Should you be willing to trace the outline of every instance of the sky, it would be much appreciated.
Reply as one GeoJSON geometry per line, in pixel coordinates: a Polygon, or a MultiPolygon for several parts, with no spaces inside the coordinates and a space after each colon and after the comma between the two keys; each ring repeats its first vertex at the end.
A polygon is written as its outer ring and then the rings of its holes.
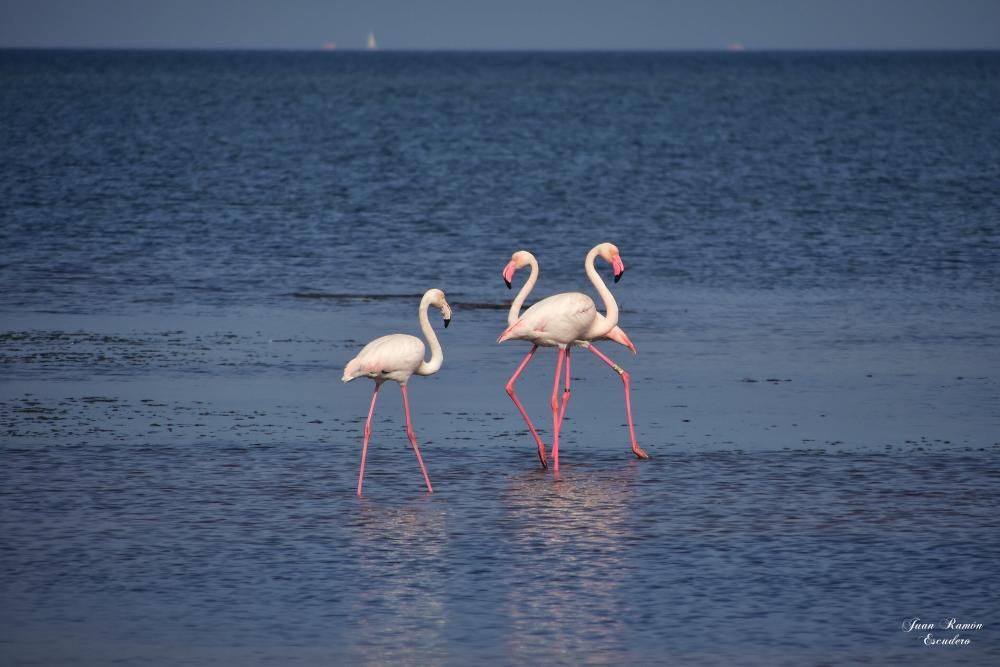
{"type": "Polygon", "coordinates": [[[480,49],[485,50],[564,49],[720,49],[742,47],[753,49],[1000,49],[1000,0],[0,0],[0,48],[24,47],[87,48],[304,49],[317,49],[324,45],[347,49],[363,48],[368,32],[374,32],[380,49],[480,49]]]}

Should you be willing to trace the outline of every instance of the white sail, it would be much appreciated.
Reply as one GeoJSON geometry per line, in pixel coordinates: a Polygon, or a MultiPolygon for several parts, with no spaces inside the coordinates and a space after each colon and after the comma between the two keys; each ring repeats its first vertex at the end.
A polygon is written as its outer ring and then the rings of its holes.
{"type": "Polygon", "coordinates": [[[372,50],[376,50],[377,46],[375,37],[374,32],[369,32],[367,38],[367,49],[372,50]]]}

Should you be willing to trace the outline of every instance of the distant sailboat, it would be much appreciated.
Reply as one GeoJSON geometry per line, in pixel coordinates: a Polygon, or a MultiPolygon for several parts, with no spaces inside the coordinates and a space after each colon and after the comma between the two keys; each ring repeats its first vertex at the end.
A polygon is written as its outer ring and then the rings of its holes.
{"type": "Polygon", "coordinates": [[[377,48],[376,40],[374,32],[369,32],[367,38],[367,50],[376,50],[377,48]]]}

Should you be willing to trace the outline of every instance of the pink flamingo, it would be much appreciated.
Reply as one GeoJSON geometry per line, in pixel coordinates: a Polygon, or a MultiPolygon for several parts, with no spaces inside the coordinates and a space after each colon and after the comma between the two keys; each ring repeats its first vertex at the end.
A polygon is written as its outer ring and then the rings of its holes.
{"type": "MultiPolygon", "coordinates": [[[[512,324],[519,319],[521,307],[536,283],[539,271],[539,265],[533,254],[525,250],[521,250],[514,253],[503,272],[505,282],[510,289],[515,271],[530,265],[531,273],[512,304],[508,314],[508,323],[512,324]]],[[[624,384],[626,412],[632,451],[639,459],[649,459],[648,454],[637,445],[632,414],[630,396],[630,374],[596,348],[591,339],[578,339],[572,344],[591,351],[620,376],[624,384]]],[[[514,390],[514,383],[526,364],[526,360],[506,385],[507,393],[515,403],[526,422],[538,446],[540,459],[545,468],[544,447],[529,417],[518,399],[514,390]]],[[[609,332],[599,338],[603,340],[610,340],[626,347],[636,354],[637,350],[624,331],[615,325],[609,332]]],[[[564,395],[559,417],[560,427],[570,396],[570,383],[569,358],[567,353],[566,363],[567,367],[564,395]]],[[[600,322],[606,318],[598,312],[596,316],[600,322]]],[[[536,343],[529,355],[533,355],[538,346],[536,343]]]]}
{"type": "MultiPolygon", "coordinates": [[[[540,346],[558,347],[557,362],[550,404],[553,416],[553,438],[552,451],[554,470],[558,472],[558,449],[560,428],[569,394],[570,346],[605,337],[615,328],[618,318],[618,306],[612,294],[596,271],[594,264],[598,255],[612,265],[616,283],[625,269],[617,247],[610,243],[602,243],[591,249],[585,258],[585,267],[588,277],[603,299],[607,313],[605,317],[599,314],[593,301],[589,296],[578,292],[561,293],[542,299],[518,317],[521,306],[537,279],[537,261],[534,261],[533,272],[512,305],[508,319],[509,325],[498,339],[498,343],[513,339],[528,340],[534,345],[506,385],[507,392],[526,421],[538,447],[538,454],[543,468],[548,466],[544,447],[526,412],[516,396],[513,385],[540,346]],[[564,359],[566,368],[566,386],[561,407],[558,400],[558,390],[564,359]]],[[[518,260],[530,263],[534,258],[527,252],[515,254],[502,272],[508,285],[518,266],[518,260]]]]}
{"type": "Polygon", "coordinates": [[[371,424],[379,389],[386,380],[398,382],[401,388],[408,435],[425,480],[428,493],[434,493],[419,450],[410,415],[407,386],[410,376],[414,374],[427,376],[436,373],[443,364],[443,350],[428,320],[428,308],[433,305],[441,311],[446,328],[451,320],[451,309],[441,289],[430,289],[423,296],[418,310],[420,327],[431,348],[431,357],[429,361],[424,361],[425,347],[423,340],[411,335],[398,333],[380,337],[368,343],[357,356],[347,363],[341,380],[346,383],[358,377],[370,377],[375,383],[373,397],[364,430],[363,448],[356,495],[361,496],[367,449],[371,433],[371,424]]]}

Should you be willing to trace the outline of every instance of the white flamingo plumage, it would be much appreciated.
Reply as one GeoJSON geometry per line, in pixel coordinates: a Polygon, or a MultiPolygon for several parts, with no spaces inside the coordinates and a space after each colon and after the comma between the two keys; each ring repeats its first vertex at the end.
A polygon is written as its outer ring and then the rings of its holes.
{"type": "Polygon", "coordinates": [[[430,306],[438,308],[443,315],[445,328],[450,323],[451,309],[446,300],[444,292],[439,289],[430,289],[422,297],[418,311],[421,330],[431,349],[431,358],[425,362],[425,345],[421,339],[411,335],[398,333],[380,337],[368,343],[345,367],[342,379],[345,383],[360,377],[367,377],[374,380],[375,386],[370,408],[364,429],[363,448],[357,490],[357,494],[361,496],[367,449],[371,433],[371,424],[379,389],[385,381],[394,381],[401,385],[408,438],[413,448],[425,480],[428,492],[432,493],[433,489],[421,456],[410,416],[407,383],[412,375],[432,375],[440,369],[443,363],[443,350],[429,322],[427,311],[430,306]]]}
{"type": "MultiPolygon", "coordinates": [[[[569,395],[570,362],[570,347],[574,345],[590,346],[588,342],[608,336],[616,328],[618,317],[618,306],[612,294],[598,274],[594,266],[597,256],[612,264],[616,283],[625,269],[618,248],[610,243],[602,243],[591,249],[585,258],[585,267],[588,277],[603,299],[607,315],[599,315],[593,300],[588,296],[579,292],[561,293],[542,299],[519,316],[520,308],[537,279],[537,260],[529,278],[512,305],[508,318],[509,326],[499,337],[498,342],[515,339],[531,341],[534,345],[506,385],[507,392],[528,424],[537,444],[539,458],[543,467],[547,467],[547,459],[544,447],[527,414],[514,392],[514,383],[530,361],[539,346],[558,347],[557,362],[551,400],[553,416],[553,436],[552,453],[554,469],[558,473],[558,455],[559,433],[569,395]],[[564,359],[566,368],[566,386],[561,407],[558,400],[558,390],[564,359]]],[[[518,267],[518,258],[529,262],[535,258],[528,253],[521,255],[516,254],[502,272],[507,285],[518,267]]]]}

